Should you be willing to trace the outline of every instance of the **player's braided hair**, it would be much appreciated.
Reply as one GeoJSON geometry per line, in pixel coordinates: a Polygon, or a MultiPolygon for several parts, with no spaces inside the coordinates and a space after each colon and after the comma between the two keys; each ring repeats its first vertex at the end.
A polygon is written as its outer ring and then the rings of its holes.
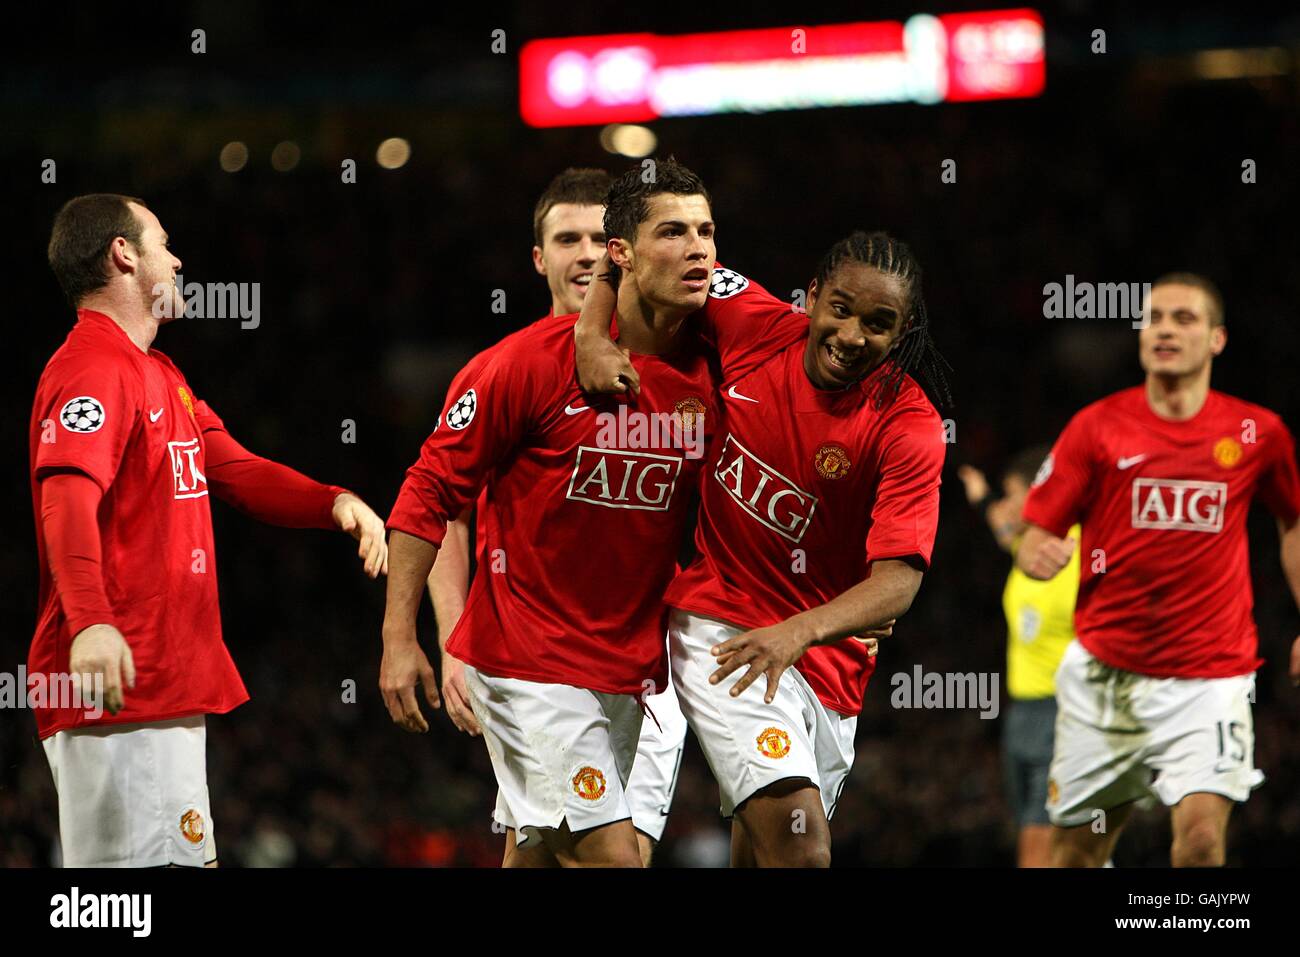
{"type": "Polygon", "coordinates": [[[823,257],[816,274],[817,286],[823,289],[838,268],[848,262],[860,263],[897,277],[904,282],[909,303],[904,330],[871,384],[871,395],[877,409],[888,405],[898,393],[904,375],[918,376],[939,408],[950,408],[953,404],[945,370],[951,367],[939,352],[930,334],[929,319],[922,292],[922,270],[910,247],[904,242],[881,231],[868,232],[859,230],[836,243],[823,257]]]}

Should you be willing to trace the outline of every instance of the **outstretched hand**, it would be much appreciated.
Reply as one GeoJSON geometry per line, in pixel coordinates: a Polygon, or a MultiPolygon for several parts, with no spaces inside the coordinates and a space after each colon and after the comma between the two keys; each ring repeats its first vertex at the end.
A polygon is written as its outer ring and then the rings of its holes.
{"type": "Polygon", "coordinates": [[[344,492],[336,497],[333,508],[333,518],[338,528],[350,535],[359,542],[358,556],[362,559],[364,573],[373,579],[379,575],[388,573],[387,549],[384,522],[365,502],[352,493],[344,492]]]}

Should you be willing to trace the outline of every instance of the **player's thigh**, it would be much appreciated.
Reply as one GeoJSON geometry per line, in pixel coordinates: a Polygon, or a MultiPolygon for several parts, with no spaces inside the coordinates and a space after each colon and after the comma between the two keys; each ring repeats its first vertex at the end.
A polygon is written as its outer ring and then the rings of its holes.
{"type": "Polygon", "coordinates": [[[502,867],[514,869],[535,868],[559,868],[560,864],[550,849],[543,843],[537,843],[527,847],[519,847],[515,829],[510,827],[506,832],[506,841],[502,867]]]}
{"type": "Polygon", "coordinates": [[[543,839],[547,848],[563,867],[616,867],[637,868],[643,865],[630,817],[577,832],[571,830],[567,822],[558,828],[544,832],[543,839]]]}
{"type": "Polygon", "coordinates": [[[1140,684],[1140,677],[1112,669],[1095,660],[1076,640],[1067,648],[1056,676],[1057,704],[1052,760],[1048,777],[1046,802],[1049,818],[1054,825],[1069,830],[1082,825],[1094,825],[1113,809],[1149,796],[1154,773],[1147,763],[1148,729],[1129,712],[1133,687],[1140,684]]]}
{"type": "Polygon", "coordinates": [[[1051,866],[1051,846],[1053,827],[1049,824],[1021,826],[1017,836],[1017,866],[1023,868],[1039,868],[1051,866]]]}
{"type": "Polygon", "coordinates": [[[1172,857],[1174,865],[1209,866],[1222,866],[1226,857],[1227,828],[1234,802],[1223,795],[1203,792],[1186,794],[1171,810],[1171,823],[1173,835],[1172,857]]]}
{"type": "Polygon", "coordinates": [[[530,682],[487,675],[466,666],[466,684],[479,719],[500,790],[498,818],[517,829],[520,847],[529,848],[542,840],[542,830],[560,828],[563,823],[575,834],[630,817],[624,789],[633,765],[641,718],[639,703],[632,695],[607,695],[571,686],[530,682]]]}
{"type": "Polygon", "coordinates": [[[756,868],[757,864],[752,844],[740,816],[732,817],[731,838],[731,848],[730,867],[735,868],[756,868]]]}
{"type": "Polygon", "coordinates": [[[1113,807],[1099,814],[1089,823],[1068,827],[1053,826],[1050,838],[1050,862],[1053,867],[1103,867],[1112,856],[1119,837],[1135,806],[1135,801],[1113,807]]]}
{"type": "Polygon", "coordinates": [[[741,633],[742,629],[718,621],[674,610],[670,618],[669,642],[673,677],[681,706],[718,784],[722,817],[731,817],[738,805],[763,788],[790,777],[820,784],[812,730],[814,726],[801,686],[807,684],[793,668],[782,675],[773,702],[766,704],[762,687],[752,686],[735,698],[728,693],[744,669],[715,685],[707,680],[717,667],[709,648],[741,633]]]}
{"type": "Polygon", "coordinates": [[[736,816],[743,824],[757,866],[803,866],[824,867],[830,864],[830,834],[820,789],[805,779],[787,778],[764,787],[749,797],[736,808],[736,816]]]}
{"type": "Polygon", "coordinates": [[[201,867],[217,859],[206,773],[206,735],[203,715],[179,719],[58,732],[43,742],[57,784],[61,843],[65,866],[156,867],[170,865],[201,867]]]}

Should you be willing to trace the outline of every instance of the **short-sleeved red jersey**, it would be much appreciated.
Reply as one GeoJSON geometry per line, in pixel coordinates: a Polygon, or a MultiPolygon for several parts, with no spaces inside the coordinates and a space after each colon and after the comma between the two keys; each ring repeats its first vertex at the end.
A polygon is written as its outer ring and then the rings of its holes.
{"type": "Polygon", "coordinates": [[[448,641],[448,653],[490,674],[581,687],[608,693],[643,693],[649,680],[662,689],[667,681],[664,591],[671,577],[704,456],[688,457],[672,437],[673,420],[695,427],[701,413],[706,442],[712,423],[715,384],[703,348],[689,335],[674,356],[632,356],[644,383],[640,397],[583,395],[574,377],[573,331],[576,315],[543,319],[504,341],[464,379],[465,391],[449,403],[407,476],[388,522],[390,527],[440,544],[447,524],[486,488],[490,522],[480,524],[482,564],[471,585],[466,609],[448,641]]]}
{"type": "MultiPolygon", "coordinates": [[[[928,565],[937,528],[940,475],[946,447],[938,414],[917,383],[906,377],[896,398],[882,410],[867,395],[874,375],[842,390],[826,391],[813,386],[803,367],[809,319],[732,270],[715,269],[714,287],[704,314],[703,333],[717,345],[722,363],[724,422],[714,440],[702,485],[696,560],[672,582],[666,599],[671,606],[750,628],[768,626],[832,600],[867,577],[871,561],[913,557],[928,565]]],[[[874,663],[863,644],[847,639],[810,648],[796,664],[825,706],[844,714],[858,714],[874,663]]]]}
{"type": "Polygon", "coordinates": [[[1249,673],[1259,666],[1245,526],[1250,503],[1255,496],[1289,525],[1300,513],[1300,491],[1293,436],[1275,412],[1212,390],[1200,412],[1186,421],[1170,421],[1155,415],[1141,386],[1121,391],[1082,409],[1067,425],[1036,478],[1024,508],[1023,519],[1061,537],[1076,522],[1082,523],[1082,574],[1076,610],[1076,633],[1090,654],[1117,668],[1158,677],[1215,678],[1249,673]]]}
{"type": "Polygon", "coordinates": [[[87,475],[104,490],[99,522],[105,592],[119,628],[131,646],[137,674],[135,688],[125,690],[125,709],[90,720],[83,709],[35,708],[41,738],[69,728],[162,720],[201,713],[225,713],[249,698],[221,636],[203,431],[224,426],[193,394],[176,366],[159,351],[142,352],[109,316],[81,309],[77,323],[40,376],[30,424],[31,483],[40,563],[39,616],[28,659],[29,674],[66,674],[72,637],[49,569],[42,526],[42,478],[57,471],[75,471],[87,475]]]}

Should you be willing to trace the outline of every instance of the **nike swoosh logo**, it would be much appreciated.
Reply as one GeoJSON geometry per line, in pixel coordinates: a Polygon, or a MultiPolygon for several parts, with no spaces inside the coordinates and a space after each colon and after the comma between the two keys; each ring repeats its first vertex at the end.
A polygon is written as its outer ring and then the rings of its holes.
{"type": "Polygon", "coordinates": [[[1138,464],[1147,458],[1147,454],[1120,458],[1117,462],[1117,466],[1119,470],[1126,470],[1131,467],[1138,464]]]}
{"type": "Polygon", "coordinates": [[[741,394],[736,391],[734,385],[727,390],[727,395],[732,398],[755,403],[760,401],[741,394]]]}
{"type": "Polygon", "coordinates": [[[584,406],[578,407],[574,407],[570,405],[566,405],[564,412],[568,415],[573,415],[590,409],[590,407],[584,406]]]}
{"type": "Polygon", "coordinates": [[[165,409],[161,408],[155,411],[152,411],[149,413],[150,421],[155,422],[160,418],[165,409]]]}

